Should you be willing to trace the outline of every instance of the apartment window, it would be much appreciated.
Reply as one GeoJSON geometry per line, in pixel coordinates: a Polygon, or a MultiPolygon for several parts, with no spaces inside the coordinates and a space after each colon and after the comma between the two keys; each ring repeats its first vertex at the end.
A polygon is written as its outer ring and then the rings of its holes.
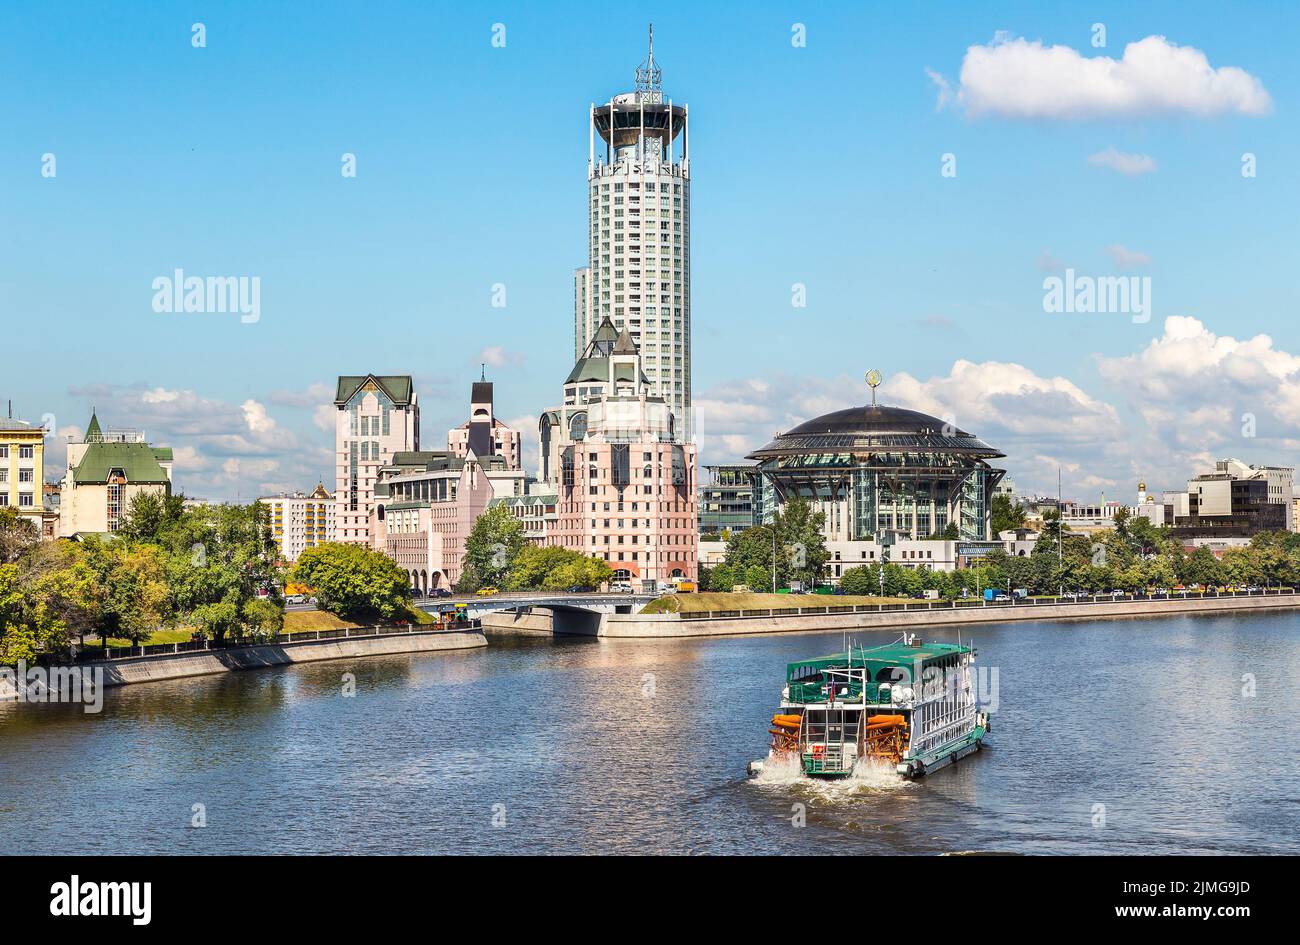
{"type": "Polygon", "coordinates": [[[29,483],[33,481],[34,470],[29,468],[19,469],[18,481],[21,483],[29,483]]]}
{"type": "Polygon", "coordinates": [[[31,445],[19,445],[19,459],[30,459],[34,458],[34,447],[31,445]]]}

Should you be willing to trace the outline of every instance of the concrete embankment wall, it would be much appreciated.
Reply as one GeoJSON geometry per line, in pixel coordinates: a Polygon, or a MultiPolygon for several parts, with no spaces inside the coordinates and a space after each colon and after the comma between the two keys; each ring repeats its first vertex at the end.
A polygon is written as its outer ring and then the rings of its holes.
{"type": "Polygon", "coordinates": [[[744,616],[703,619],[682,619],[676,614],[608,615],[601,620],[600,637],[642,638],[687,637],[864,629],[919,629],[938,626],[1021,621],[1109,619],[1127,617],[1150,617],[1189,613],[1257,612],[1300,608],[1300,593],[1271,597],[1229,598],[1056,604],[924,609],[904,611],[836,613],[808,613],[745,611],[744,616]]]}
{"type": "Polygon", "coordinates": [[[483,615],[480,622],[485,632],[504,634],[597,636],[602,624],[603,614],[576,608],[552,608],[532,607],[518,611],[500,611],[483,615]]]}
{"type": "Polygon", "coordinates": [[[450,632],[430,631],[305,641],[175,654],[163,654],[80,664],[88,668],[103,668],[105,685],[123,685],[308,662],[379,655],[432,652],[483,647],[488,643],[479,631],[450,632]]]}
{"type": "Polygon", "coordinates": [[[553,632],[553,613],[547,608],[531,608],[527,611],[506,610],[485,614],[480,620],[484,633],[490,633],[551,636],[553,632]]]}

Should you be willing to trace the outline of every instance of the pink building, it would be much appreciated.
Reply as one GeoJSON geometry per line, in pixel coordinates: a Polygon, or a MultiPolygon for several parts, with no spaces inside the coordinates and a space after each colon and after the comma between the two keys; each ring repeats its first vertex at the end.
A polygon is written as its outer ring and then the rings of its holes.
{"type": "Polygon", "coordinates": [[[620,332],[605,318],[566,380],[563,404],[544,413],[539,423],[541,478],[558,494],[557,519],[545,542],[607,560],[620,580],[630,580],[648,588],[676,577],[697,578],[696,454],[693,445],[679,442],[673,414],[664,398],[651,394],[639,351],[626,330],[620,332]]]}
{"type": "Polygon", "coordinates": [[[473,384],[469,422],[448,432],[448,451],[398,451],[377,472],[368,530],[372,547],[389,555],[407,572],[412,587],[421,593],[453,586],[461,580],[466,541],[478,517],[493,503],[526,503],[513,513],[525,521],[525,527],[545,528],[546,497],[530,495],[530,485],[536,485],[520,467],[520,435],[494,419],[492,383],[481,381],[473,384]]]}
{"type": "Polygon", "coordinates": [[[335,538],[338,542],[371,544],[370,526],[379,471],[399,452],[419,450],[419,407],[411,376],[365,376],[339,376],[334,404],[336,408],[336,449],[335,538]]]}
{"type": "Polygon", "coordinates": [[[508,470],[503,457],[495,456],[462,458],[446,452],[406,452],[395,455],[392,462],[383,469],[375,489],[375,501],[370,524],[372,547],[387,554],[408,573],[412,587],[422,594],[440,588],[449,588],[461,579],[466,540],[477,518],[494,498],[523,494],[526,475],[520,470],[508,470]]]}
{"type": "Polygon", "coordinates": [[[493,384],[484,379],[472,385],[470,412],[470,419],[464,424],[448,431],[448,452],[463,459],[467,457],[471,449],[478,456],[497,455],[502,457],[510,469],[521,469],[521,436],[519,432],[511,429],[495,417],[493,405],[493,384]]]}

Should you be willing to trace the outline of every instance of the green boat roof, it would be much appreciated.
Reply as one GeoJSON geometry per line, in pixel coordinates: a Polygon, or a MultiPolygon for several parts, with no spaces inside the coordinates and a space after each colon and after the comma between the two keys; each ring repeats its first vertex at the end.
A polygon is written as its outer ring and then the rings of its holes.
{"type": "Polygon", "coordinates": [[[896,642],[872,648],[856,647],[844,652],[787,663],[787,679],[794,679],[796,672],[826,669],[844,669],[867,666],[872,668],[873,674],[880,668],[888,666],[913,666],[917,660],[927,663],[970,651],[970,647],[956,644],[944,643],[924,643],[917,645],[896,642]]]}

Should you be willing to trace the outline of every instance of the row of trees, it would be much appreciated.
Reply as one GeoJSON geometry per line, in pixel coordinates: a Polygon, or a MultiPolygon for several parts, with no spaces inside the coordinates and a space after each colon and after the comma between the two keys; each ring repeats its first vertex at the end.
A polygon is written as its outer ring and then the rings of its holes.
{"type": "MultiPolygon", "coordinates": [[[[1066,536],[1059,546],[1056,539],[1043,535],[1029,556],[1012,556],[999,549],[982,558],[978,565],[949,572],[905,568],[893,563],[884,565],[884,593],[909,596],[930,588],[949,598],[988,589],[1023,588],[1034,594],[1053,594],[1060,591],[1094,593],[1115,590],[1130,592],[1198,585],[1204,586],[1300,584],[1300,536],[1285,531],[1256,534],[1248,546],[1226,549],[1219,558],[1205,546],[1189,553],[1163,529],[1154,528],[1143,518],[1130,525],[1120,520],[1116,528],[1089,536],[1066,536]]],[[[847,569],[839,584],[846,594],[878,594],[882,583],[879,564],[847,569]]]]}
{"type": "MultiPolygon", "coordinates": [[[[1248,546],[1226,549],[1219,558],[1206,547],[1187,553],[1168,528],[1155,526],[1146,518],[1130,518],[1123,509],[1116,516],[1114,528],[1090,536],[1062,535],[1060,516],[1049,511],[1038,528],[1039,538],[1030,556],[1012,556],[999,549],[980,559],[977,565],[948,572],[886,564],[876,563],[847,569],[840,578],[840,589],[852,595],[877,595],[908,596],[932,589],[949,598],[978,593],[985,589],[1023,588],[1033,593],[1127,591],[1182,586],[1300,584],[1300,535],[1288,532],[1268,532],[1255,535],[1248,546]]],[[[781,587],[796,579],[810,585],[824,578],[824,567],[829,557],[820,533],[824,518],[801,499],[793,499],[781,509],[772,525],[755,526],[729,539],[724,563],[701,571],[701,589],[726,591],[741,583],[759,592],[774,586],[781,587]]],[[[1024,512],[999,495],[993,504],[994,531],[1003,531],[1026,525],[1024,512]]]]}
{"type": "Polygon", "coordinates": [[[576,586],[597,588],[613,579],[613,571],[607,561],[559,547],[539,547],[526,543],[522,524],[506,507],[498,505],[491,508],[478,517],[466,542],[466,550],[462,565],[462,577],[455,587],[458,592],[471,593],[486,586],[509,590],[539,590],[562,591],[576,586]]]}
{"type": "Polygon", "coordinates": [[[0,664],[33,658],[37,652],[58,650],[89,634],[140,642],[164,626],[191,626],[215,640],[275,633],[283,623],[283,603],[277,591],[277,548],[272,538],[266,506],[186,506],[181,495],[144,494],[134,500],[116,537],[90,535],[80,542],[41,542],[32,525],[9,509],[0,509],[0,664]]]}
{"type": "Polygon", "coordinates": [[[777,512],[772,523],[753,526],[728,539],[724,562],[712,568],[700,568],[700,590],[730,591],[734,585],[746,584],[755,592],[788,586],[791,581],[800,581],[809,586],[816,585],[830,557],[822,531],[826,516],[805,500],[796,497],[784,504],[777,512]]]}

